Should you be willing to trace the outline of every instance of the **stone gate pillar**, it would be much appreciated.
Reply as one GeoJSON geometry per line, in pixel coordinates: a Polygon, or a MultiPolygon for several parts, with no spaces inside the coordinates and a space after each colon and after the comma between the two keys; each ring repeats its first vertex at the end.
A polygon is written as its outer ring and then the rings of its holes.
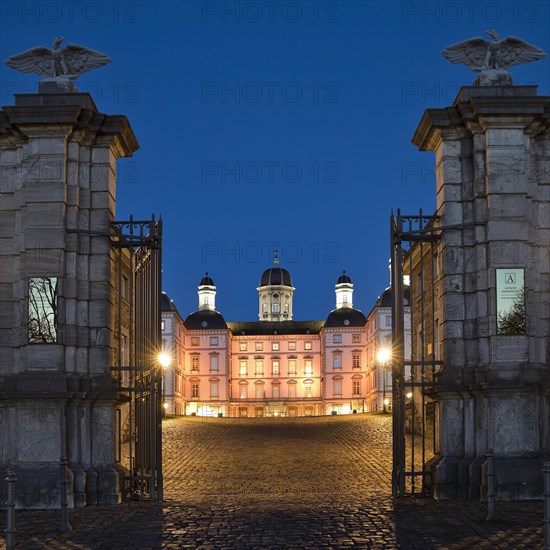
{"type": "Polygon", "coordinates": [[[503,498],[534,498],[542,495],[541,468],[550,451],[549,408],[550,332],[550,97],[537,96],[537,86],[462,87],[452,106],[444,109],[427,109],[412,140],[421,149],[436,153],[437,210],[443,226],[463,223],[464,228],[443,231],[440,247],[442,287],[439,306],[441,346],[445,367],[433,396],[439,411],[438,452],[432,466],[433,495],[437,498],[478,498],[485,488],[484,471],[486,449],[494,448],[497,497],[503,498]],[[524,282],[524,302],[521,294],[522,278],[524,282]],[[521,326],[523,304],[525,325],[521,326]]]}
{"type": "Polygon", "coordinates": [[[114,299],[115,287],[109,231],[115,212],[116,158],[131,156],[139,146],[126,117],[100,114],[89,94],[47,90],[51,93],[15,95],[15,105],[2,108],[0,115],[0,474],[10,465],[16,466],[18,505],[22,507],[46,508],[59,505],[59,459],[65,455],[69,460],[70,504],[76,506],[94,503],[118,503],[121,497],[121,469],[116,462],[116,388],[109,370],[113,362],[114,299]]]}

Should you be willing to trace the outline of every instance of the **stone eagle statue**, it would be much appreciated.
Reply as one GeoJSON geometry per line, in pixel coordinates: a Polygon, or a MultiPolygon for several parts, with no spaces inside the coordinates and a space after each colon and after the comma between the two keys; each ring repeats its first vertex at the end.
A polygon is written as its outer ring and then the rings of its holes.
{"type": "Polygon", "coordinates": [[[538,60],[547,57],[544,51],[516,37],[509,36],[502,41],[497,32],[489,29],[487,33],[491,38],[490,42],[478,36],[445,48],[441,53],[444,58],[456,64],[462,63],[472,68],[474,72],[481,73],[476,81],[477,85],[512,85],[511,74],[505,69],[511,66],[538,60]]]}
{"type": "Polygon", "coordinates": [[[54,81],[66,81],[75,80],[83,73],[102,66],[111,62],[111,58],[104,54],[79,45],[69,44],[65,48],[60,47],[64,37],[55,38],[52,49],[41,46],[33,48],[13,56],[6,60],[6,65],[13,69],[26,73],[36,73],[43,76],[45,80],[54,81]]]}

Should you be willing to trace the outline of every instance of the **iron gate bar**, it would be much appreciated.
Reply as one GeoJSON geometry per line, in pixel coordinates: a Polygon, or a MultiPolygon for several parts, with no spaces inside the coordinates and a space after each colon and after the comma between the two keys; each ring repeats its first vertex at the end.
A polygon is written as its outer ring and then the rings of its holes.
{"type": "MultiPolygon", "coordinates": [[[[392,310],[392,342],[393,410],[392,419],[393,447],[392,496],[403,496],[408,492],[405,480],[409,478],[412,495],[416,493],[416,480],[421,479],[421,492],[425,492],[430,473],[427,467],[427,390],[432,387],[437,367],[443,368],[443,362],[436,359],[435,326],[435,244],[440,240],[442,231],[448,229],[460,229],[464,226],[437,226],[438,216],[425,216],[420,209],[419,215],[404,215],[398,210],[397,215],[391,214],[390,222],[392,310]],[[410,320],[411,326],[420,327],[415,340],[411,331],[411,360],[405,360],[405,304],[403,272],[406,263],[408,268],[410,320]],[[411,398],[409,403],[411,436],[410,443],[411,468],[407,468],[406,461],[407,452],[405,388],[410,388],[411,398]],[[415,465],[418,439],[418,450],[422,466],[418,470],[415,465]],[[431,304],[425,303],[429,288],[431,288],[431,304]],[[428,311],[431,316],[431,326],[428,331],[427,321],[428,311]],[[426,353],[428,341],[431,346],[428,360],[426,353]],[[405,366],[411,371],[405,380],[405,366]],[[418,277],[413,279],[413,264],[418,277]],[[428,254],[430,258],[429,268],[426,263],[428,254]],[[409,245],[405,251],[404,243],[409,245]]],[[[434,424],[432,448],[435,451],[435,438],[436,428],[434,424]]]]}
{"type": "Polygon", "coordinates": [[[120,391],[128,395],[128,422],[129,436],[128,443],[129,473],[125,478],[130,490],[144,498],[146,492],[151,500],[162,500],[163,495],[162,456],[162,421],[161,410],[162,380],[156,360],[156,354],[161,348],[161,322],[160,304],[162,288],[161,281],[162,219],[136,220],[131,216],[129,221],[112,221],[110,238],[113,248],[118,249],[119,320],[118,333],[119,340],[118,365],[110,369],[116,373],[120,391]],[[128,339],[129,365],[122,365],[122,274],[124,250],[128,250],[128,316],[129,330],[128,339]],[[122,381],[124,372],[128,372],[127,384],[122,381]]]}

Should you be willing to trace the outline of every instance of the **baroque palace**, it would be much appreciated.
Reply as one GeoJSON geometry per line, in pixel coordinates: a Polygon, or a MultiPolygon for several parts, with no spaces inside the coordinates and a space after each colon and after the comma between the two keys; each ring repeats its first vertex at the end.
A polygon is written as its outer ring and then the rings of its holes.
{"type": "Polygon", "coordinates": [[[258,322],[227,322],[215,307],[216,287],[208,272],[198,286],[199,309],[183,320],[173,302],[163,292],[162,331],[165,362],[164,379],[164,405],[166,413],[205,416],[308,416],[389,410],[391,406],[391,367],[387,352],[391,345],[391,300],[389,288],[382,294],[368,317],[353,306],[353,283],[344,271],[335,284],[336,306],[325,320],[293,321],[293,286],[290,273],[281,267],[276,257],[273,266],[265,271],[260,278],[258,322]]]}

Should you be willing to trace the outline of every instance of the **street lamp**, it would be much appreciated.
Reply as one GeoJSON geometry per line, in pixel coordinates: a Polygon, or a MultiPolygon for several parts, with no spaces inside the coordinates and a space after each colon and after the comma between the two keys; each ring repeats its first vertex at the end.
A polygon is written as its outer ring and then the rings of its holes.
{"type": "Polygon", "coordinates": [[[166,372],[169,367],[170,367],[172,358],[169,354],[165,352],[161,352],[157,357],[158,362],[162,368],[162,401],[163,405],[162,409],[162,413],[163,417],[167,408],[167,404],[165,401],[166,372]]]}
{"type": "Polygon", "coordinates": [[[387,413],[387,407],[389,404],[389,399],[386,399],[386,366],[388,362],[391,357],[391,351],[387,348],[381,348],[377,354],[377,358],[379,363],[382,368],[383,376],[383,413],[387,413]]]}

